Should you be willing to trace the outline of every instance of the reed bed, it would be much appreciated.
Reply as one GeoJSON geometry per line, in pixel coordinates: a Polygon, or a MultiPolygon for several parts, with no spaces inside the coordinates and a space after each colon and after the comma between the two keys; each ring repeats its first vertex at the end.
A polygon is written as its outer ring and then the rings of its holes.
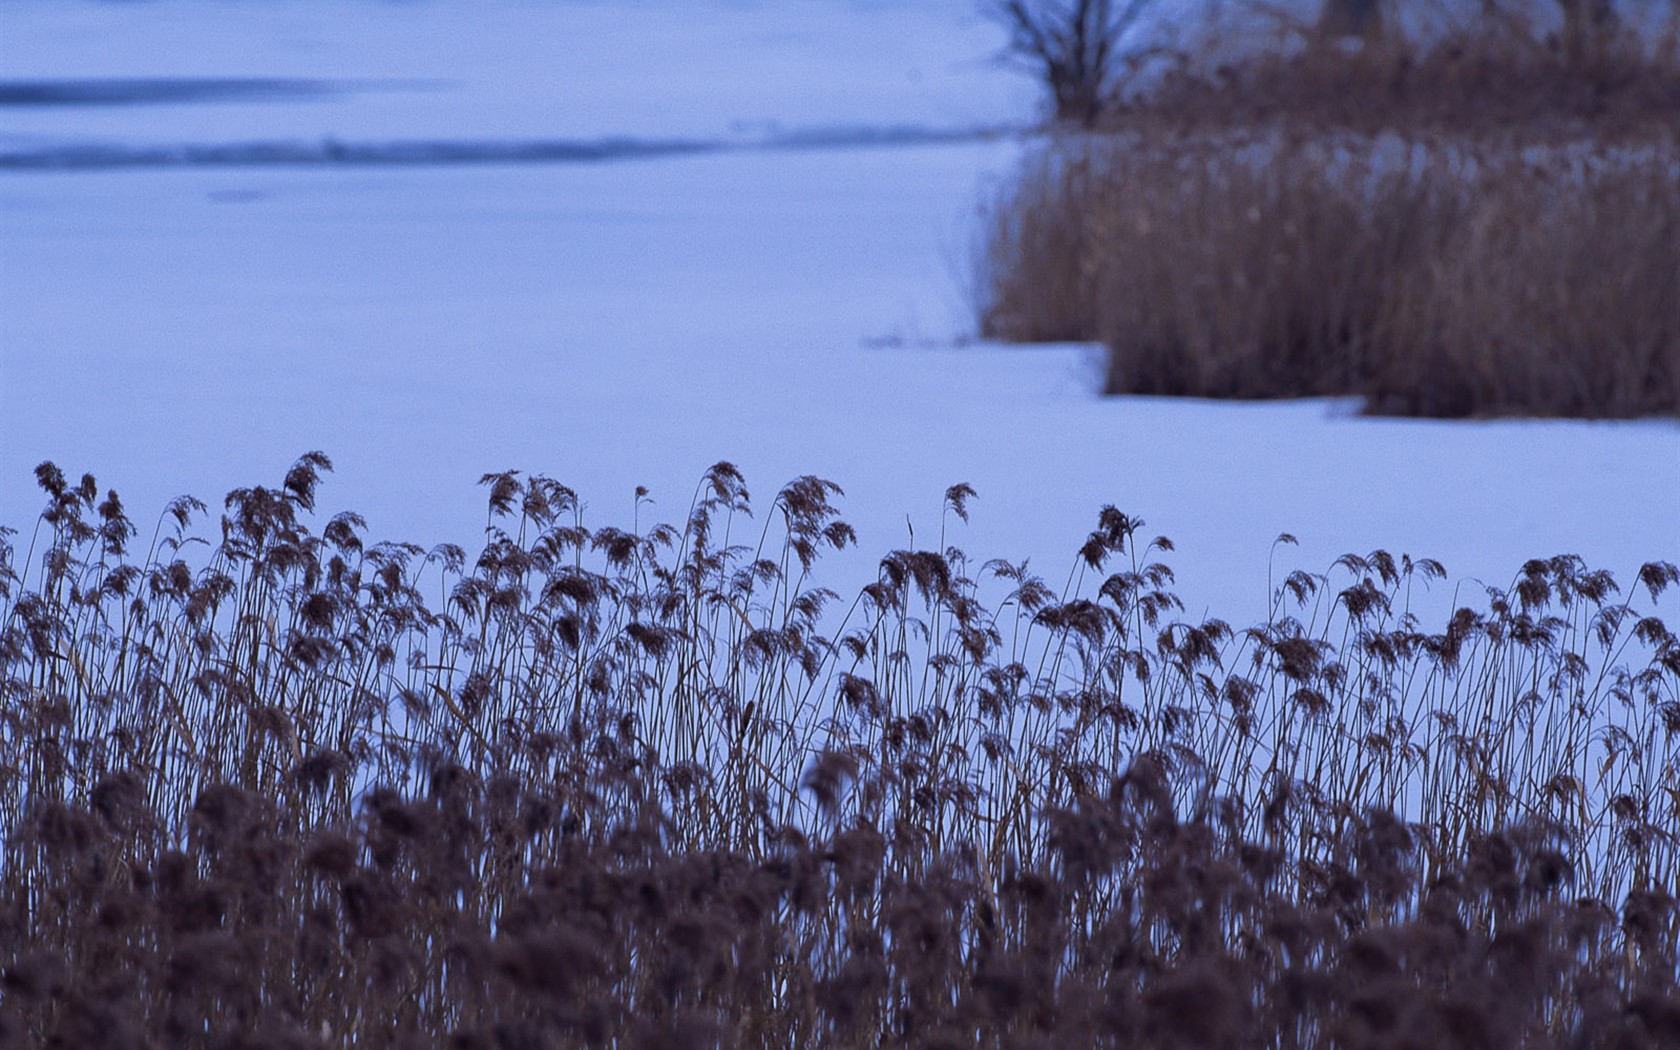
{"type": "MultiPolygon", "coordinates": [[[[722,462],[705,474],[685,522],[623,528],[587,523],[576,493],[540,475],[490,474],[483,549],[369,542],[356,514],[314,515],[325,455],[310,453],[278,485],[231,492],[212,529],[203,503],[176,500],[144,541],[116,494],[42,464],[46,510],[28,535],[0,533],[0,1042],[23,1045],[581,1045],[1250,1046],[1658,1046],[1680,1038],[1675,891],[1680,882],[1680,643],[1654,612],[1680,572],[1664,561],[1641,566],[1628,587],[1569,556],[1534,560],[1436,625],[1408,611],[1415,591],[1445,579],[1439,564],[1376,552],[1282,577],[1265,624],[1185,621],[1164,559],[1172,544],[1106,507],[1057,586],[1003,560],[976,564],[954,545],[884,553],[876,580],[847,600],[820,585],[823,552],[855,544],[831,483],[806,476],[780,489],[760,521],[739,472],[722,462]]],[[[946,494],[948,526],[965,521],[973,490],[958,484],[946,494]]]]}
{"type": "Polygon", "coordinates": [[[1643,141],[1657,127],[1672,127],[1680,100],[1680,15],[1636,0],[1500,0],[1475,7],[1418,0],[1330,0],[1316,24],[1291,19],[1280,9],[1270,10],[1270,31],[1217,26],[1189,51],[1171,56],[1155,77],[1116,82],[1103,126],[1111,130],[1158,119],[1182,127],[1224,128],[1287,124],[1374,134],[1399,128],[1473,137],[1547,134],[1586,135],[1600,141],[1643,141]]]}
{"type": "Polygon", "coordinates": [[[996,201],[979,250],[980,328],[984,336],[1017,341],[1100,340],[1108,350],[1105,392],[1236,398],[1358,396],[1375,413],[1430,416],[1553,416],[1615,418],[1680,415],[1680,57],[1673,33],[1636,35],[1613,25],[1561,41],[1481,24],[1425,46],[1394,37],[1249,56],[1208,75],[1176,75],[1106,121],[1100,134],[1054,132],[996,201]]]}

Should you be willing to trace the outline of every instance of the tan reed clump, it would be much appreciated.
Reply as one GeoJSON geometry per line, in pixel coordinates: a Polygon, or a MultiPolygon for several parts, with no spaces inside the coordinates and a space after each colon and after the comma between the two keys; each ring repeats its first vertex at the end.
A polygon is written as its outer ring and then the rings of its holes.
{"type": "Polygon", "coordinates": [[[1256,54],[1211,74],[1172,76],[1094,134],[1055,134],[1028,156],[1017,179],[995,202],[979,259],[981,334],[1002,340],[1100,340],[1108,349],[1106,392],[1248,398],[1358,395],[1372,412],[1434,416],[1522,415],[1623,418],[1680,414],[1680,68],[1672,38],[1608,30],[1567,47],[1502,24],[1461,28],[1426,45],[1393,35],[1342,48],[1317,39],[1305,49],[1256,54]]]}

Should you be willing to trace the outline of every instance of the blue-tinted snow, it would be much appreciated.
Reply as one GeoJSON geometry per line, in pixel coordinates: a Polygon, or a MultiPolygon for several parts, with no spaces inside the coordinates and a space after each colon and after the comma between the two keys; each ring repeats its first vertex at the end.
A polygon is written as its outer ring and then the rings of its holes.
{"type": "MultiPolygon", "coordinates": [[[[362,510],[377,536],[471,544],[484,519],[479,474],[511,467],[550,474],[584,493],[592,523],[630,523],[635,485],[649,485],[667,519],[680,520],[703,468],[726,457],[744,469],[762,508],[789,477],[812,472],[842,483],[865,552],[842,563],[841,590],[870,577],[869,560],[895,546],[936,544],[943,488],[967,480],[980,490],[973,525],[948,537],[980,557],[1024,558],[1059,579],[1103,503],[1114,503],[1179,544],[1171,559],[1190,607],[1245,622],[1263,611],[1271,539],[1286,530],[1303,540],[1278,566],[1323,569],[1338,553],[1384,547],[1442,559],[1453,576],[1503,584],[1526,557],[1573,551],[1629,580],[1643,559],[1680,559],[1680,428],[1670,423],[1430,423],[1358,419],[1344,403],[1237,405],[1096,396],[1091,350],[966,345],[977,217],[1025,147],[1011,139],[835,148],[737,149],[600,164],[132,168],[0,173],[0,523],[27,527],[40,507],[29,473],[42,458],[116,486],[142,518],[184,491],[214,500],[233,486],[277,480],[298,452],[322,447],[340,467],[323,492],[324,510],[362,510]]],[[[0,108],[0,149],[206,149],[249,143],[357,144],[639,140],[754,144],[822,129],[914,128],[948,132],[1023,124],[1033,116],[1032,84],[993,63],[999,34],[959,0],[927,4],[591,2],[361,4],[353,0],[166,0],[129,4],[0,0],[0,72],[6,79],[259,78],[447,85],[165,105],[0,108]]]]}

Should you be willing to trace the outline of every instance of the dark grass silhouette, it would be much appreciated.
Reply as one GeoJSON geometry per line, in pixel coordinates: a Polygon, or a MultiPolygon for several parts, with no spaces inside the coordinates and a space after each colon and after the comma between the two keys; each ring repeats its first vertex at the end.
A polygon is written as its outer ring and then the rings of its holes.
{"type": "MultiPolygon", "coordinates": [[[[685,524],[628,531],[586,524],[574,493],[546,478],[491,474],[484,549],[367,543],[353,513],[312,526],[323,455],[297,462],[279,487],[236,490],[208,537],[195,530],[204,505],[176,500],[142,550],[120,499],[45,463],[36,474],[49,504],[31,535],[0,544],[0,830],[0,1042],[86,1046],[572,1045],[1661,1046],[1680,1038],[1676,912],[1680,643],[1649,608],[1680,576],[1667,562],[1643,565],[1631,592],[1570,556],[1526,562],[1509,586],[1429,627],[1406,611],[1411,591],[1445,575],[1439,565],[1376,552],[1284,578],[1266,624],[1185,623],[1160,556],[1172,546],[1112,507],[1102,511],[1062,592],[1005,561],[973,568],[958,549],[891,551],[849,606],[818,584],[821,551],[853,544],[829,483],[804,477],[781,489],[758,524],[742,477],[726,463],[707,472],[685,524]]],[[[965,520],[972,489],[948,491],[948,516],[965,520]]]]}
{"type": "Polygon", "coordinates": [[[1394,34],[1348,48],[1317,38],[1298,50],[1253,55],[1204,74],[1185,69],[1104,122],[1104,135],[1054,135],[997,201],[979,260],[982,335],[1017,341],[1099,340],[1108,346],[1107,392],[1250,398],[1355,395],[1373,412],[1444,417],[1514,415],[1627,418],[1680,415],[1680,59],[1675,38],[1582,23],[1562,39],[1538,37],[1528,26],[1490,20],[1420,44],[1394,34]]]}

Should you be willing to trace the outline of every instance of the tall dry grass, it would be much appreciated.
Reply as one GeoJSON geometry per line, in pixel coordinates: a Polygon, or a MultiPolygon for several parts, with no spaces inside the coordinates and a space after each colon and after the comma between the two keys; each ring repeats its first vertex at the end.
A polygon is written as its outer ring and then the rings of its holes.
{"type": "Polygon", "coordinates": [[[1502,414],[1622,417],[1680,414],[1680,139],[1608,153],[1580,145],[1479,147],[1458,141],[1226,133],[1154,142],[1142,137],[1066,141],[1034,160],[997,209],[986,247],[990,286],[982,332],[992,337],[1022,340],[1100,339],[1109,348],[1108,392],[1255,398],[1361,394],[1375,411],[1441,416],[1502,414]]]}
{"type": "Polygon", "coordinates": [[[1397,129],[1501,138],[1516,129],[1608,139],[1645,137],[1654,124],[1672,126],[1680,97],[1680,14],[1640,3],[1507,0],[1477,5],[1394,0],[1324,4],[1326,19],[1316,22],[1292,21],[1281,7],[1254,6],[1255,13],[1272,15],[1269,34],[1215,32],[1153,80],[1110,104],[1106,128],[1119,131],[1142,118],[1201,128],[1245,128],[1280,124],[1372,134],[1397,129]],[[1365,32],[1350,35],[1336,9],[1366,12],[1365,32]]]}
{"type": "MultiPolygon", "coordinates": [[[[1445,575],[1440,565],[1375,552],[1283,578],[1265,624],[1184,621],[1162,558],[1172,545],[1108,507],[1059,588],[998,560],[975,567],[959,549],[890,551],[850,603],[820,586],[821,551],[854,543],[827,482],[805,477],[782,488],[759,523],[742,477],[726,463],[707,473],[685,523],[624,529],[587,523],[575,493],[544,478],[491,474],[483,550],[368,543],[353,513],[311,524],[325,456],[310,454],[277,486],[236,490],[209,531],[196,501],[177,501],[144,545],[117,496],[42,465],[46,512],[28,536],[0,542],[0,1042],[23,1045],[881,1045],[1378,1046],[1406,1037],[1464,1046],[1658,1046],[1679,1037],[1680,643],[1653,611],[1680,571],[1661,561],[1640,567],[1631,589],[1567,556],[1538,560],[1436,626],[1410,615],[1409,596],[1445,575]]],[[[974,494],[959,485],[946,494],[954,526],[974,494]]]]}
{"type": "Polygon", "coordinates": [[[979,258],[981,334],[1012,341],[1093,340],[1108,346],[1107,392],[1253,398],[1358,395],[1372,411],[1434,416],[1546,415],[1620,418],[1680,414],[1680,90],[1680,56],[1672,43],[1607,29],[1572,48],[1480,24],[1422,48],[1397,37],[1251,57],[1212,76],[1171,79],[1099,135],[1056,135],[1033,153],[994,207],[979,258]]]}

